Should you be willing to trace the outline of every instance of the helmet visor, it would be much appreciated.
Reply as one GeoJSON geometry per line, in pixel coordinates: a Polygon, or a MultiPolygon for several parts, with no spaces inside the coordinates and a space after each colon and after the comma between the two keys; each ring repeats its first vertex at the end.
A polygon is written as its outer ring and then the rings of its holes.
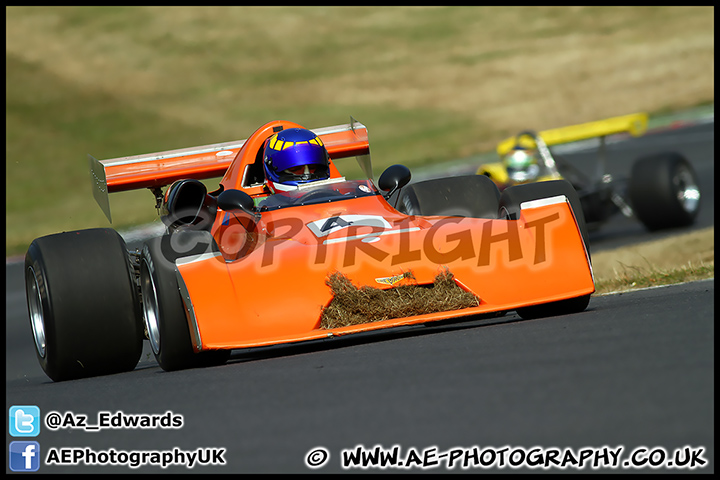
{"type": "Polygon", "coordinates": [[[329,168],[327,165],[319,164],[311,164],[307,165],[300,165],[288,168],[278,173],[278,180],[283,183],[292,182],[302,182],[329,178],[329,168]]]}

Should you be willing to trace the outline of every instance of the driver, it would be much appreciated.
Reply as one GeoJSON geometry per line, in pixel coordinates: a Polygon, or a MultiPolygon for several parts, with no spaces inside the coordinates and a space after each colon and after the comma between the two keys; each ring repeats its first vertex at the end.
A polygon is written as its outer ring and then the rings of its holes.
{"type": "Polygon", "coordinates": [[[523,183],[535,181],[539,177],[540,169],[536,156],[537,152],[532,149],[528,149],[517,145],[514,149],[509,152],[503,157],[502,162],[506,169],[511,183],[523,183]]]}
{"type": "Polygon", "coordinates": [[[274,134],[266,141],[264,148],[263,165],[267,187],[273,194],[285,191],[295,190],[302,184],[328,179],[330,175],[329,156],[324,144],[318,136],[310,130],[299,128],[290,128],[274,134]]]}

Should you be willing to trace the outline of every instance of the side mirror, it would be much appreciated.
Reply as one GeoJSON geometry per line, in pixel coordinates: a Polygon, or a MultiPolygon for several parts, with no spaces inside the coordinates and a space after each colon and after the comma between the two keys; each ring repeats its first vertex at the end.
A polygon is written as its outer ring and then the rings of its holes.
{"type": "Polygon", "coordinates": [[[219,194],[217,198],[217,206],[223,210],[230,212],[240,210],[254,215],[253,211],[254,209],[254,201],[248,194],[240,190],[234,189],[230,189],[219,194]]]}
{"type": "Polygon", "coordinates": [[[378,188],[383,191],[388,192],[387,197],[388,197],[409,183],[411,179],[411,171],[404,165],[397,164],[389,167],[382,173],[378,181],[378,188]]]}

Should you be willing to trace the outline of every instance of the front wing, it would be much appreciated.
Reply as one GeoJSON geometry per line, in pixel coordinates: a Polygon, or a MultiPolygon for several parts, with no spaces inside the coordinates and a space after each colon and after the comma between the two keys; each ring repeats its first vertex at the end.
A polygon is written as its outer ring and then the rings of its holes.
{"type": "Polygon", "coordinates": [[[369,242],[362,236],[341,238],[315,245],[286,238],[268,239],[265,245],[238,261],[226,263],[219,254],[177,260],[177,276],[188,315],[189,328],[195,350],[246,348],[311,340],[367,331],[503,311],[592,294],[595,290],[590,260],[567,198],[559,196],[522,204],[520,220],[493,220],[456,217],[419,217],[414,227],[381,232],[369,242]],[[371,322],[359,325],[329,329],[320,328],[320,315],[333,297],[326,282],[329,274],[336,271],[346,274],[354,284],[382,288],[381,280],[412,271],[418,284],[429,283],[443,269],[449,269],[459,286],[480,298],[478,307],[371,322]]]}

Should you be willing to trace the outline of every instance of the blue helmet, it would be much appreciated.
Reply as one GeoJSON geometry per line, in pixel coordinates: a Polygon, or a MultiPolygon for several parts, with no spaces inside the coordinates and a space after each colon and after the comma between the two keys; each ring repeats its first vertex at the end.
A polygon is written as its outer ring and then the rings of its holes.
{"type": "Polygon", "coordinates": [[[263,163],[265,176],[269,187],[273,192],[293,190],[299,185],[314,181],[328,179],[330,174],[328,153],[320,138],[314,132],[300,128],[290,128],[274,134],[265,142],[263,163]]]}

